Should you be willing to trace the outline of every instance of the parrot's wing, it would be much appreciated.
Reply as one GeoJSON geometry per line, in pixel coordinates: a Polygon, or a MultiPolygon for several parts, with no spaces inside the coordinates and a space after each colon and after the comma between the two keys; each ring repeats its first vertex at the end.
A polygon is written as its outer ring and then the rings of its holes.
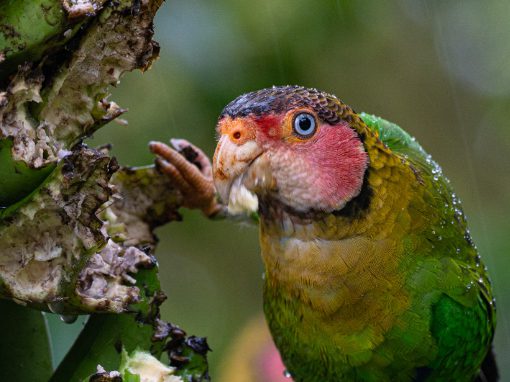
{"type": "MultiPolygon", "coordinates": [[[[451,370],[447,363],[457,362],[465,364],[466,371],[483,362],[477,382],[494,382],[498,380],[498,373],[492,350],[485,354],[485,350],[492,341],[495,324],[495,308],[488,285],[489,281],[484,273],[478,273],[476,267],[469,267],[475,258],[467,258],[461,253],[453,253],[448,256],[455,265],[465,264],[466,268],[471,270],[464,273],[461,285],[472,285],[478,293],[472,294],[465,294],[454,289],[445,292],[433,306],[431,322],[431,332],[438,345],[439,356],[435,364],[418,370],[418,380],[427,380],[431,375],[440,380],[450,380],[454,376],[441,374],[442,370],[451,370]],[[479,338],[479,342],[473,342],[472,337],[479,338]],[[466,347],[459,347],[459,344],[466,344],[466,347]]],[[[409,162],[415,170],[427,175],[427,179],[434,179],[433,185],[444,198],[444,202],[457,202],[448,181],[441,172],[440,168],[417,142],[414,138],[395,124],[373,115],[362,113],[359,115],[367,125],[391,151],[409,162]]],[[[464,220],[463,213],[456,217],[464,220]]],[[[456,204],[456,209],[460,211],[460,206],[456,204]]],[[[473,375],[478,370],[472,370],[473,375]]],[[[477,253],[473,251],[472,256],[477,253]]]]}
{"type": "Polygon", "coordinates": [[[490,346],[494,332],[492,316],[493,312],[493,307],[486,299],[483,293],[480,293],[478,303],[473,306],[466,306],[444,294],[433,307],[431,327],[431,332],[436,341],[439,353],[434,363],[420,371],[427,381],[430,376],[434,380],[457,380],[456,376],[444,374],[446,370],[452,370],[448,365],[461,364],[464,375],[458,376],[459,380],[468,375],[481,372],[476,381],[485,382],[498,382],[498,372],[493,352],[490,346]],[[473,342],[473,337],[479,338],[479,342],[473,342]],[[481,370],[476,369],[481,363],[481,370]],[[490,350],[486,354],[486,349],[490,350]]]}

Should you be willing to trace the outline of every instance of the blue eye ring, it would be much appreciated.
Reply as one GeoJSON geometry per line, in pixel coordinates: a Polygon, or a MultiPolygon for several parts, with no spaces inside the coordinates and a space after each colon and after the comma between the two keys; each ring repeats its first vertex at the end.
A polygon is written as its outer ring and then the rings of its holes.
{"type": "Polygon", "coordinates": [[[315,117],[311,114],[306,112],[302,112],[295,115],[293,122],[293,130],[296,135],[301,138],[309,138],[314,135],[317,129],[317,125],[315,117]]]}

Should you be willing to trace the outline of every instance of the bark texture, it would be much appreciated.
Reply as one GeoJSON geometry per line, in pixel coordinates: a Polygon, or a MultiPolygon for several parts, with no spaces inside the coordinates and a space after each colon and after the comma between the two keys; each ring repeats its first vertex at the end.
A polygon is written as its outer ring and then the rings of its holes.
{"type": "Polygon", "coordinates": [[[106,152],[92,149],[80,144],[83,139],[105,124],[123,113],[123,109],[108,99],[108,86],[117,84],[122,74],[133,69],[146,70],[158,54],[158,45],[152,39],[152,20],[162,1],[43,1],[9,1],[2,5],[1,28],[2,82],[6,85],[0,93],[0,132],[2,167],[0,184],[2,209],[0,213],[0,274],[2,295],[23,304],[64,314],[72,314],[99,311],[121,312],[139,299],[139,291],[131,274],[154,263],[151,254],[156,242],[151,229],[176,217],[179,195],[167,184],[163,184],[152,168],[134,169],[121,169],[106,152]],[[41,34],[34,33],[26,23],[32,24],[41,34]],[[20,65],[13,71],[13,63],[20,65]]]}
{"type": "Polygon", "coordinates": [[[94,313],[117,313],[103,318],[94,315],[64,362],[51,380],[73,380],[93,373],[89,365],[100,363],[102,354],[107,367],[114,367],[120,356],[111,343],[113,336],[130,352],[137,346],[149,350],[158,357],[165,349],[173,365],[178,367],[178,375],[191,380],[208,380],[206,360],[207,344],[185,336],[183,331],[159,318],[159,306],[164,299],[157,276],[157,264],[153,255],[156,243],[153,228],[177,218],[182,196],[151,166],[140,168],[122,168],[109,154],[107,148],[93,149],[82,143],[85,138],[123,113],[123,109],[109,99],[108,86],[116,85],[124,73],[136,69],[147,70],[158,56],[159,46],[153,39],[153,19],[163,0],[4,0],[0,5],[0,298],[10,299],[19,304],[65,316],[94,313]],[[111,347],[96,351],[95,357],[84,358],[84,350],[91,341],[111,347]],[[195,369],[187,373],[186,364],[195,369]]]}

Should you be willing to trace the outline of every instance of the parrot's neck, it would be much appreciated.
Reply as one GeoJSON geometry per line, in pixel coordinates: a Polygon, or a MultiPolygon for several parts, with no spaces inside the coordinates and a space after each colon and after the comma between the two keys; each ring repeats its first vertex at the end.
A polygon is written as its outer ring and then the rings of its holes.
{"type": "MultiPolygon", "coordinates": [[[[376,267],[379,263],[389,264],[398,261],[399,246],[406,227],[394,224],[401,211],[406,211],[413,196],[418,190],[408,185],[417,184],[416,174],[410,167],[402,165],[401,160],[389,154],[378,144],[369,147],[368,152],[371,164],[367,170],[360,194],[353,198],[342,210],[329,213],[312,211],[305,213],[296,211],[276,200],[263,197],[259,198],[260,230],[261,249],[268,281],[293,293],[302,294],[304,289],[309,289],[312,295],[314,286],[321,288],[328,284],[339,286],[354,278],[366,281],[369,285],[365,285],[356,292],[362,293],[374,285],[368,278],[389,277],[393,267],[376,267]],[[361,196],[363,208],[349,208],[349,204],[359,201],[361,196]],[[373,267],[372,272],[366,272],[367,267],[373,267]],[[391,181],[398,178],[399,182],[391,181]]],[[[346,302],[339,299],[338,304],[346,302]]]]}
{"type": "MultiPolygon", "coordinates": [[[[413,190],[407,189],[400,184],[388,182],[388,188],[375,187],[381,177],[388,177],[395,174],[386,167],[384,173],[373,169],[368,180],[373,189],[369,208],[356,216],[344,216],[336,214],[309,215],[295,214],[277,203],[261,204],[265,210],[261,213],[260,226],[261,250],[266,272],[265,291],[266,314],[275,315],[273,331],[279,332],[278,328],[292,327],[302,328],[305,321],[310,325],[325,328],[331,320],[336,322],[334,333],[345,353],[363,351],[363,344],[374,343],[392,326],[397,315],[406,308],[409,298],[401,288],[407,275],[400,269],[403,256],[403,230],[395,226],[396,211],[404,211],[407,207],[413,190]],[[353,336],[364,332],[370,328],[369,342],[353,341],[353,336]],[[389,305],[393,314],[387,314],[389,305]],[[378,327],[372,327],[375,321],[378,327]]],[[[415,176],[410,170],[403,170],[402,176],[415,176]]],[[[301,334],[305,336],[315,331],[306,329],[301,334]]]]}
{"type": "MultiPolygon", "coordinates": [[[[400,249],[396,240],[376,240],[364,235],[347,235],[335,240],[332,235],[327,239],[312,239],[313,233],[328,227],[334,231],[333,217],[320,223],[292,224],[295,235],[275,235],[265,222],[261,219],[261,249],[265,267],[264,310],[274,338],[279,348],[319,349],[327,344],[332,348],[325,350],[347,359],[370,350],[383,341],[385,334],[393,327],[401,312],[408,308],[410,300],[402,286],[406,275],[400,271],[400,249]]],[[[310,357],[305,354],[303,361],[310,357]]]]}
{"type": "MultiPolygon", "coordinates": [[[[373,306],[373,301],[363,301],[363,297],[375,290],[386,293],[388,289],[380,290],[380,280],[393,280],[399,273],[397,269],[401,250],[398,246],[398,241],[382,237],[374,240],[373,236],[362,231],[362,227],[370,229],[370,224],[343,225],[344,218],[332,215],[325,216],[318,221],[298,218],[281,211],[279,229],[275,229],[274,222],[268,222],[261,218],[260,236],[262,255],[265,266],[267,286],[292,299],[299,299],[313,310],[329,315],[348,305],[357,304],[373,306]]],[[[381,221],[386,219],[381,215],[381,221]]],[[[395,287],[401,283],[394,283],[395,287]]]]}

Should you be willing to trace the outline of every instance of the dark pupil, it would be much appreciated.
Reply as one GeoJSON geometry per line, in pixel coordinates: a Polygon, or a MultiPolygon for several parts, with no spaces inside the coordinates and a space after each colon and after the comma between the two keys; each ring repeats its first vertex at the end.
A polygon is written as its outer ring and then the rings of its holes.
{"type": "Polygon", "coordinates": [[[309,117],[303,116],[299,118],[299,127],[304,131],[308,131],[306,130],[310,129],[312,123],[309,117]]]}

